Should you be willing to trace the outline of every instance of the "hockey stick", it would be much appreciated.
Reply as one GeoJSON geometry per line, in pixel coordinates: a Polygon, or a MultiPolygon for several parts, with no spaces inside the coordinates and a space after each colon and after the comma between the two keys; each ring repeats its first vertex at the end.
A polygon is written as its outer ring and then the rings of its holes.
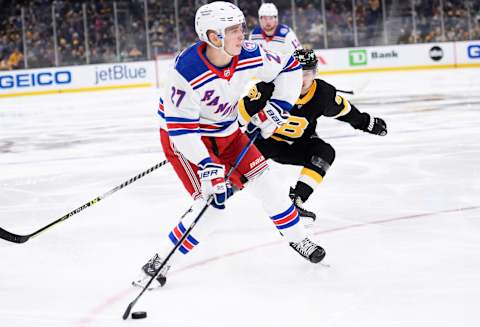
{"type": "MultiPolygon", "coordinates": [[[[131,302],[129,304],[124,313],[122,317],[125,321],[128,317],[133,307],[139,299],[144,293],[155,279],[171,257],[175,252],[181,246],[183,242],[189,235],[193,229],[210,205],[210,204],[214,196],[210,195],[206,202],[206,203],[197,216],[193,221],[180,239],[173,248],[148,282],[143,288],[137,297],[131,302]]],[[[260,130],[256,130],[256,131],[252,133],[249,141],[242,151],[238,156],[234,164],[224,179],[228,179],[238,166],[245,155],[257,137],[260,133],[260,130]]]]}
{"type": "Polygon", "coordinates": [[[0,238],[10,242],[17,243],[24,243],[30,239],[35,237],[41,233],[59,223],[64,221],[72,216],[93,205],[112,194],[130,184],[150,173],[160,167],[166,164],[169,160],[165,160],[161,162],[141,173],[135,176],[105,193],[86,203],[74,210],[66,214],[60,218],[32,233],[27,235],[18,235],[10,232],[0,227],[0,238]]]}
{"type": "Polygon", "coordinates": [[[352,90],[349,91],[345,90],[341,90],[337,89],[337,92],[345,93],[346,94],[350,94],[354,95],[354,91],[352,90]]]}

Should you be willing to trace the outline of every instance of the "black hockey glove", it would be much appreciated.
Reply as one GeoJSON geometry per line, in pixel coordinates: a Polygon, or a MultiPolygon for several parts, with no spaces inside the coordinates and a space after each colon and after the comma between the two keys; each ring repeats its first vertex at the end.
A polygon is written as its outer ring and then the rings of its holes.
{"type": "Polygon", "coordinates": [[[249,91],[247,95],[243,98],[246,110],[249,116],[253,116],[263,109],[268,101],[271,97],[273,93],[275,87],[274,83],[260,82],[254,85],[249,91]]]}
{"type": "Polygon", "coordinates": [[[369,125],[367,127],[366,132],[377,135],[384,136],[387,134],[387,128],[386,123],[383,119],[371,116],[370,117],[369,125]]]}

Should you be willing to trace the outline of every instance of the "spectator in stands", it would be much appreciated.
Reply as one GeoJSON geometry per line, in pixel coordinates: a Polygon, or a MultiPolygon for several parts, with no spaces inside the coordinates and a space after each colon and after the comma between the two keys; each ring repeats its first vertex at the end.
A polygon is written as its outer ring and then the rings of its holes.
{"type": "Polygon", "coordinates": [[[9,70],[23,68],[23,55],[19,50],[18,48],[15,48],[13,52],[10,55],[7,61],[7,66],[9,70]]]}
{"type": "MultiPolygon", "coordinates": [[[[3,1],[0,13],[0,69],[22,69],[25,55],[29,68],[55,66],[55,57],[52,27],[52,5],[55,5],[59,65],[85,64],[87,59],[83,15],[83,4],[86,8],[88,43],[91,63],[116,62],[118,58],[116,51],[113,4],[111,0],[83,0],[79,1],[65,0],[31,0],[27,1],[3,1]],[[22,30],[21,8],[24,13],[24,25],[22,30]],[[25,53],[22,36],[25,32],[26,49],[25,53]]],[[[410,2],[384,2],[380,0],[355,0],[356,7],[352,8],[352,0],[326,0],[325,4],[329,47],[350,47],[354,45],[353,30],[353,13],[356,20],[359,45],[383,44],[383,2],[390,6],[386,10],[389,41],[395,43],[434,42],[473,39],[480,39],[480,1],[444,0],[443,13],[439,1],[415,1],[416,35],[414,33],[410,2]],[[399,24],[404,29],[395,28],[399,24]]],[[[147,0],[148,10],[148,31],[153,55],[166,53],[171,55],[195,40],[193,17],[196,8],[208,0],[182,0],[179,10],[180,44],[177,44],[177,37],[174,2],[161,0],[147,0]]],[[[120,60],[145,60],[147,52],[143,0],[116,1],[120,44],[120,60]]],[[[295,0],[295,8],[298,36],[302,42],[319,48],[323,47],[325,29],[322,16],[322,0],[295,0]]],[[[244,13],[249,30],[258,23],[257,12],[261,0],[237,0],[238,4],[244,13]]],[[[290,0],[275,1],[281,15],[280,20],[292,24],[293,12],[290,0]]]]}

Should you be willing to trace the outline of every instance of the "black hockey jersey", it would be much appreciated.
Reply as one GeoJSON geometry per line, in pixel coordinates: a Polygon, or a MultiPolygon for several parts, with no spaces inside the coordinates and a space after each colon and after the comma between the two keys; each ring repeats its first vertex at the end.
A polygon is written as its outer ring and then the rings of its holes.
{"type": "MultiPolygon", "coordinates": [[[[299,98],[291,110],[287,123],[278,129],[271,138],[280,141],[284,141],[291,143],[301,138],[310,138],[316,134],[317,119],[322,116],[335,118],[349,123],[356,129],[366,130],[369,123],[370,118],[369,114],[360,112],[343,97],[337,93],[336,88],[330,84],[320,79],[315,79],[312,85],[307,93],[299,98]]],[[[273,90],[269,83],[260,82],[256,85],[240,103],[240,114],[245,117],[245,113],[252,116],[263,108],[270,95],[273,90]]]]}

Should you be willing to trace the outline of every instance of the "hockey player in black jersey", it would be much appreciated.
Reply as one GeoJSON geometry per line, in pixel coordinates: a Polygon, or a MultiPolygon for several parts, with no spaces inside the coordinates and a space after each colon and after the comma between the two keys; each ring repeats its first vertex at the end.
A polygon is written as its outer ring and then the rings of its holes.
{"type": "MultiPolygon", "coordinates": [[[[369,133],[382,136],[387,135],[387,127],[384,120],[359,111],[356,107],[338,93],[335,87],[320,79],[315,78],[318,60],[313,50],[305,49],[295,50],[294,55],[303,67],[303,82],[301,95],[291,110],[287,123],[276,130],[272,137],[265,139],[256,139],[255,144],[265,157],[282,164],[289,164],[303,167],[295,188],[290,188],[290,196],[299,211],[300,216],[313,222],[317,216],[313,213],[302,207],[314,190],[322,181],[335,159],[335,151],[333,147],[320,138],[316,133],[317,119],[322,116],[330,117],[348,123],[354,128],[369,133]]],[[[260,82],[256,84],[240,102],[240,113],[244,121],[249,121],[251,117],[262,109],[272,94],[274,87],[273,83],[260,82]]]]}

